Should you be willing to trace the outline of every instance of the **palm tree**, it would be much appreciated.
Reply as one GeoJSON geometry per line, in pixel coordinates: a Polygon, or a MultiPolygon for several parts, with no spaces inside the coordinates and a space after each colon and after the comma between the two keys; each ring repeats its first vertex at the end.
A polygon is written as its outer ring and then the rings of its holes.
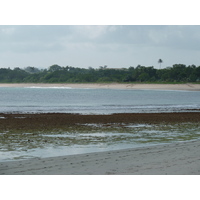
{"type": "Polygon", "coordinates": [[[159,59],[158,62],[160,65],[160,69],[161,67],[161,63],[163,63],[163,60],[161,59],[159,59]]]}

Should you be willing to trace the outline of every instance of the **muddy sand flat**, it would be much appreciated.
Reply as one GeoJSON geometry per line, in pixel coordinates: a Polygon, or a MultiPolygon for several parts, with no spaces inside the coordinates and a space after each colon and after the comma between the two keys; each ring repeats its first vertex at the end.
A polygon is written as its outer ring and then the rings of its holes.
{"type": "Polygon", "coordinates": [[[168,113],[123,113],[103,115],[87,115],[63,113],[48,113],[26,114],[12,114],[0,113],[0,130],[28,130],[40,130],[59,129],[71,127],[76,126],[83,124],[110,124],[114,123],[121,124],[125,123],[126,124],[135,123],[133,124],[140,123],[144,124],[146,123],[150,124],[167,123],[176,123],[193,122],[197,123],[200,122],[200,111],[192,112],[168,113]]]}

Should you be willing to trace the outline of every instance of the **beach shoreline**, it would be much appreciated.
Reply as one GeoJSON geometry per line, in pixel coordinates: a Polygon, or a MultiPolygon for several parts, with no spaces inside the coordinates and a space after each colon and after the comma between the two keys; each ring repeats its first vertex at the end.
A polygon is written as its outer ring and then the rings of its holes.
{"type": "Polygon", "coordinates": [[[62,87],[78,89],[86,89],[84,88],[93,89],[140,89],[159,90],[181,90],[196,91],[200,91],[200,84],[190,84],[192,83],[184,84],[140,84],[128,83],[124,84],[120,83],[80,83],[82,84],[72,83],[51,83],[53,84],[47,83],[0,83],[0,87],[15,87],[13,88],[22,87],[59,87],[57,88],[62,87]]]}
{"type": "MultiPolygon", "coordinates": [[[[144,147],[119,150],[81,154],[42,158],[37,158],[24,160],[0,162],[0,175],[67,175],[140,175],[163,175],[167,174],[172,175],[195,175],[200,174],[200,156],[199,152],[200,146],[200,140],[195,140],[191,141],[188,141],[148,146],[144,147]]],[[[79,126],[86,124],[91,124],[96,123],[102,125],[109,126],[113,124],[118,124],[119,126],[127,124],[152,124],[156,123],[161,124],[171,123],[180,124],[185,122],[198,123],[200,120],[200,112],[187,112],[185,113],[138,113],[103,115],[87,115],[55,113],[31,114],[0,114],[1,130],[6,126],[6,131],[16,129],[23,132],[27,129],[32,131],[43,130],[61,130],[67,127],[77,128],[79,126]]]]}
{"type": "Polygon", "coordinates": [[[42,158],[38,158],[16,161],[0,162],[0,175],[200,175],[200,159],[199,154],[200,142],[198,139],[197,141],[181,142],[159,145],[137,148],[90,153],[55,157],[42,158]]]}

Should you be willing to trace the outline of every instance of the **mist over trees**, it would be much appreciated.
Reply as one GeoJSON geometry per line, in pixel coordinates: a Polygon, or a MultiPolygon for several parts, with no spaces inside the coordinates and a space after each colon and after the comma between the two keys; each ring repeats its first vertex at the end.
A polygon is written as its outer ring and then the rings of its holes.
{"type": "MultiPolygon", "coordinates": [[[[90,67],[88,69],[84,68],[71,67],[71,66],[62,67],[56,64],[51,66],[47,69],[40,69],[33,67],[27,67],[23,69],[17,68],[12,69],[8,68],[0,68],[0,83],[92,83],[115,82],[123,83],[134,82],[159,83],[184,83],[189,82],[200,83],[200,66],[191,65],[187,66],[183,64],[176,64],[171,67],[160,69],[155,69],[153,66],[147,67],[139,65],[137,67],[121,68],[109,68],[106,66],[101,66],[97,69],[90,67]]],[[[159,63],[162,64],[161,60],[159,63]]]]}

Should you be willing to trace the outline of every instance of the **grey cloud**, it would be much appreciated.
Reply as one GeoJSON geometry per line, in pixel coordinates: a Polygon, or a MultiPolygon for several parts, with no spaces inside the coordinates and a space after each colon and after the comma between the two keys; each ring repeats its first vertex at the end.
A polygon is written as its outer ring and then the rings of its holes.
{"type": "Polygon", "coordinates": [[[187,49],[194,50],[200,50],[200,45],[199,47],[200,41],[200,34],[199,36],[200,30],[200,26],[189,26],[183,25],[185,26],[161,26],[164,28],[159,30],[159,31],[155,29],[151,29],[149,32],[149,36],[151,39],[152,45],[156,46],[165,47],[172,49],[183,49],[183,47],[186,51],[187,49]]]}
{"type": "Polygon", "coordinates": [[[64,46],[62,44],[62,39],[68,35],[68,26],[1,26],[0,29],[1,45],[0,49],[3,51],[25,52],[46,51],[52,51],[63,50],[64,46]]]}
{"type": "Polygon", "coordinates": [[[130,26],[81,26],[5,26],[1,27],[0,35],[1,37],[1,47],[3,44],[4,50],[9,47],[8,43],[12,46],[11,50],[26,50],[31,51],[31,49],[34,51],[58,50],[62,50],[67,47],[68,44],[87,43],[94,45],[100,44],[102,45],[115,44],[124,44],[133,45],[162,47],[164,46],[170,48],[191,48],[198,49],[200,41],[200,34],[199,36],[200,26],[136,26],[138,25],[130,26]]]}
{"type": "Polygon", "coordinates": [[[197,56],[200,50],[200,26],[136,26],[138,25],[130,26],[121,25],[113,26],[85,26],[80,26],[0,26],[0,49],[1,53],[0,57],[1,63],[10,63],[11,61],[5,59],[12,55],[13,61],[20,62],[24,65],[31,65],[30,60],[33,56],[35,65],[42,65],[41,61],[47,65],[47,59],[50,66],[56,62],[78,66],[84,65],[85,66],[97,66],[106,64],[120,67],[121,65],[126,66],[141,64],[148,65],[152,65],[157,64],[157,59],[162,58],[167,66],[168,66],[177,61],[182,60],[191,64],[193,61],[198,62],[197,56]],[[188,54],[188,58],[184,56],[188,54]]]}

